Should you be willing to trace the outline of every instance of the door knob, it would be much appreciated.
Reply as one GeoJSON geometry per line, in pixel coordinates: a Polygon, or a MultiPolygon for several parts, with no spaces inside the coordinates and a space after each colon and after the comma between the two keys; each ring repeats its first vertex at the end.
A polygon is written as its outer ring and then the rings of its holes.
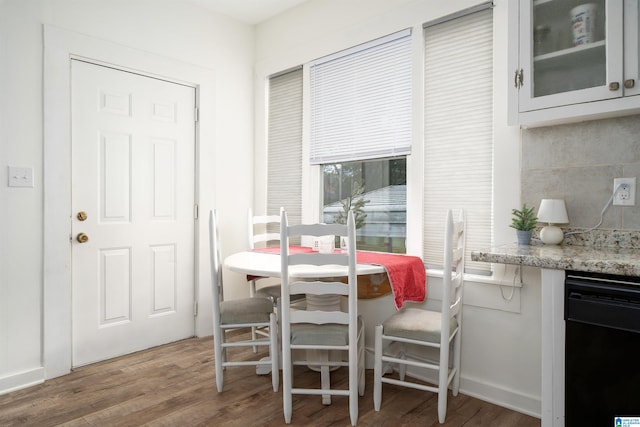
{"type": "Polygon", "coordinates": [[[79,221],[84,221],[88,218],[88,214],[84,211],[79,211],[76,216],[79,221]]]}
{"type": "Polygon", "coordinates": [[[630,89],[634,87],[635,85],[635,80],[633,79],[628,79],[624,81],[624,87],[628,89],[630,89]]]}
{"type": "Polygon", "coordinates": [[[86,243],[89,239],[88,235],[87,235],[84,233],[79,233],[76,238],[76,240],[80,243],[86,243]]]}
{"type": "Polygon", "coordinates": [[[618,90],[620,86],[619,82],[613,82],[609,83],[609,90],[612,91],[616,91],[618,90]]]}

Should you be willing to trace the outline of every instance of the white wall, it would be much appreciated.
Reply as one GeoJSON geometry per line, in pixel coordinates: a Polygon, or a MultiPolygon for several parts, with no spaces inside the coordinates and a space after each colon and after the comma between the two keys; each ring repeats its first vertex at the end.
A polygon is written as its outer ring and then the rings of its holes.
{"type": "MultiPolygon", "coordinates": [[[[253,177],[245,159],[252,159],[253,83],[253,28],[228,18],[169,0],[0,0],[0,175],[6,176],[7,165],[34,167],[35,188],[9,188],[4,177],[0,183],[0,393],[43,380],[47,360],[43,360],[44,321],[43,317],[44,249],[43,213],[45,160],[43,149],[43,24],[49,25],[79,33],[210,70],[215,86],[200,103],[209,107],[205,114],[208,127],[215,130],[199,143],[204,160],[200,196],[204,211],[216,206],[221,209],[222,236],[230,244],[223,251],[229,253],[244,247],[244,240],[233,237],[245,234],[245,224],[235,219],[243,216],[251,201],[253,177]]],[[[208,285],[206,220],[199,227],[201,237],[198,276],[203,288],[208,285]]],[[[210,322],[206,321],[210,308],[207,298],[203,298],[197,332],[204,334],[210,333],[210,322]]],[[[200,297],[208,295],[206,289],[200,289],[200,297]]],[[[164,76],[166,70],[150,70],[164,76]]],[[[61,342],[69,342],[62,331],[61,342]]],[[[47,188],[55,185],[48,181],[47,188]]]]}
{"type": "MultiPolygon", "coordinates": [[[[423,23],[483,2],[479,0],[436,1],[432,0],[314,0],[303,4],[256,27],[256,55],[255,150],[256,154],[255,197],[254,203],[257,209],[264,204],[265,163],[257,160],[265,157],[265,122],[264,109],[267,77],[271,74],[304,64],[314,59],[411,26],[419,49],[423,23]]],[[[537,269],[525,269],[523,290],[516,290],[511,301],[507,300],[512,290],[489,284],[481,280],[467,281],[462,354],[462,392],[534,415],[540,415],[541,374],[540,357],[540,278],[537,269]]],[[[494,243],[501,244],[514,241],[514,231],[509,228],[511,208],[519,206],[520,188],[520,137],[518,129],[507,127],[506,112],[507,86],[510,81],[507,68],[507,0],[496,0],[494,11],[494,81],[495,92],[494,109],[495,155],[494,192],[494,243]]],[[[391,301],[383,300],[360,302],[360,313],[365,316],[368,327],[383,319],[392,309],[391,301]]],[[[409,197],[420,197],[421,175],[409,177],[409,197]]],[[[438,299],[440,278],[429,276],[429,298],[438,299]]],[[[499,265],[495,275],[505,283],[512,283],[514,271],[512,267],[505,272],[499,265]]],[[[421,212],[408,213],[409,227],[420,227],[421,212]]],[[[421,152],[421,126],[415,131],[414,152],[421,152]]],[[[408,251],[420,255],[419,245],[408,243],[408,251]]],[[[303,217],[313,218],[314,213],[307,210],[303,217]]],[[[370,348],[372,334],[368,329],[367,338],[370,348]]],[[[421,70],[419,57],[414,68],[421,70]]],[[[421,120],[421,115],[417,115],[416,122],[421,120]]],[[[418,71],[416,78],[422,78],[418,71]]]]}

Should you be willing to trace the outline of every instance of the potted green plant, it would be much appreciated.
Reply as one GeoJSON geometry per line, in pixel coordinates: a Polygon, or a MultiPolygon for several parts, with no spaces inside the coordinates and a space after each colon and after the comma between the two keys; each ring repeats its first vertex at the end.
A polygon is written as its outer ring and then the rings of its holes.
{"type": "Polygon", "coordinates": [[[512,222],[510,226],[516,230],[519,245],[528,245],[530,241],[532,230],[537,226],[537,218],[535,214],[534,207],[527,207],[526,203],[524,203],[521,209],[512,209],[512,222]]]}

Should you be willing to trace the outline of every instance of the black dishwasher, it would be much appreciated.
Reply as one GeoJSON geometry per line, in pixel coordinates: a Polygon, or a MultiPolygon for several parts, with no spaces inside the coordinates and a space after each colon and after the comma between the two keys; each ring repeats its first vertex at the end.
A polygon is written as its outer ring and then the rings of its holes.
{"type": "Polygon", "coordinates": [[[567,271],[565,285],[565,318],[566,322],[565,351],[565,426],[617,426],[616,418],[640,418],[640,277],[635,277],[567,271]]]}

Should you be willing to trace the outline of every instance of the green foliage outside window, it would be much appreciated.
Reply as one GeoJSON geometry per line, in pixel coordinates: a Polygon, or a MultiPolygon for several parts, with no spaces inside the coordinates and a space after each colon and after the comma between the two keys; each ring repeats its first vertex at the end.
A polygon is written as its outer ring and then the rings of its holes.
{"type": "Polygon", "coordinates": [[[364,211],[364,206],[370,201],[363,198],[364,188],[361,182],[354,182],[352,189],[351,195],[339,201],[342,206],[342,210],[335,217],[335,223],[341,224],[345,224],[349,210],[353,210],[356,230],[364,226],[367,215],[364,211]]]}

